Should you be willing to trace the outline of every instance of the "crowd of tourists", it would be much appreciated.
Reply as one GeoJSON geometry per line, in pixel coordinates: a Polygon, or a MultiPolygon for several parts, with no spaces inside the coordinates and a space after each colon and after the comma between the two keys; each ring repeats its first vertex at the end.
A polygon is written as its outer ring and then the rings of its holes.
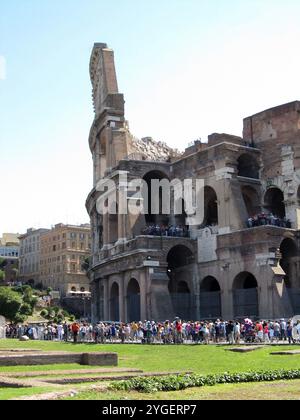
{"type": "Polygon", "coordinates": [[[164,225],[150,224],[143,229],[141,233],[144,235],[151,236],[160,236],[181,237],[189,237],[189,231],[186,226],[176,225],[170,225],[166,226],[164,225]]]}
{"type": "Polygon", "coordinates": [[[247,223],[247,227],[250,228],[267,225],[286,228],[291,228],[291,221],[285,217],[283,219],[273,215],[272,213],[268,214],[264,213],[260,213],[260,214],[248,218],[247,223]]]}
{"type": "Polygon", "coordinates": [[[241,321],[224,321],[219,319],[214,322],[185,322],[177,318],[173,321],[167,321],[160,323],[150,321],[126,323],[108,322],[100,322],[95,324],[75,322],[70,324],[47,325],[35,326],[17,326],[7,325],[6,332],[7,338],[19,338],[26,335],[31,339],[42,340],[71,341],[75,343],[79,342],[88,343],[131,343],[154,344],[195,344],[226,343],[230,344],[251,343],[277,343],[281,341],[291,344],[300,342],[300,320],[295,322],[282,319],[277,321],[260,321],[254,322],[248,318],[241,321]]]}

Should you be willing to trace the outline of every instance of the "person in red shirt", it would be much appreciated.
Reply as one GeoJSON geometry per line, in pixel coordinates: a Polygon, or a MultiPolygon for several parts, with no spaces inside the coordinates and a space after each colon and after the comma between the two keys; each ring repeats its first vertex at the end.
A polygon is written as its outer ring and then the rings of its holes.
{"type": "Polygon", "coordinates": [[[78,334],[80,330],[80,325],[76,322],[74,322],[71,327],[71,329],[73,336],[73,341],[75,345],[77,343],[78,335],[78,334]]]}

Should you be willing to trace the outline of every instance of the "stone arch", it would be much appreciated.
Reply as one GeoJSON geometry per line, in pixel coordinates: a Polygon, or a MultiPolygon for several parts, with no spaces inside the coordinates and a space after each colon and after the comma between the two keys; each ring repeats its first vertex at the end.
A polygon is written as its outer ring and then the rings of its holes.
{"type": "Polygon", "coordinates": [[[216,192],[213,188],[209,186],[205,186],[204,189],[204,221],[203,226],[209,226],[218,225],[219,216],[218,215],[218,200],[216,192]]]}
{"type": "Polygon", "coordinates": [[[235,278],[233,282],[233,297],[234,315],[236,318],[245,317],[250,317],[255,318],[259,316],[258,299],[258,284],[256,279],[254,275],[248,272],[240,272],[235,278]]]}
{"type": "Polygon", "coordinates": [[[290,238],[285,238],[282,242],[280,246],[280,250],[281,256],[280,265],[286,274],[285,279],[286,288],[299,287],[297,276],[293,267],[293,260],[298,254],[298,249],[296,244],[294,240],[290,238]]]}
{"type": "Polygon", "coordinates": [[[153,170],[146,173],[143,178],[147,185],[147,191],[143,191],[144,201],[144,205],[147,210],[148,206],[148,214],[145,215],[145,219],[146,225],[154,224],[157,225],[169,225],[169,218],[170,214],[163,214],[163,191],[160,187],[158,196],[152,197],[151,184],[152,186],[152,180],[156,180],[161,181],[165,180],[170,181],[167,175],[161,171],[157,170],[153,170]],[[158,201],[158,214],[152,211],[152,206],[158,201]]]}
{"type": "Polygon", "coordinates": [[[193,274],[192,273],[191,265],[194,261],[194,256],[192,251],[187,247],[183,245],[177,245],[170,250],[167,256],[167,261],[168,267],[167,271],[169,279],[168,287],[172,302],[173,308],[173,312],[179,317],[186,320],[192,319],[195,310],[191,292],[192,288],[191,279],[193,274]]]}
{"type": "Polygon", "coordinates": [[[81,291],[82,293],[86,291],[85,287],[81,287],[80,289],[80,293],[81,291]]]}
{"type": "Polygon", "coordinates": [[[135,278],[131,278],[128,284],[127,289],[127,320],[128,322],[139,321],[141,320],[141,291],[140,286],[138,282],[135,278]]]}
{"type": "Polygon", "coordinates": [[[174,269],[182,267],[189,265],[194,262],[194,255],[191,249],[184,245],[176,245],[169,250],[167,257],[168,269],[174,269]]]}
{"type": "Polygon", "coordinates": [[[245,153],[241,155],[240,156],[237,161],[238,165],[237,168],[238,176],[255,179],[259,179],[259,171],[260,167],[258,162],[256,158],[250,154],[249,153],[245,153]]]}
{"type": "Polygon", "coordinates": [[[71,288],[71,292],[76,292],[77,290],[78,289],[74,286],[72,287],[71,288]]]}
{"type": "Polygon", "coordinates": [[[248,217],[252,217],[260,213],[261,207],[260,202],[260,198],[258,193],[253,187],[249,186],[242,186],[241,189],[242,194],[245,205],[247,211],[248,217]]]}
{"type": "Polygon", "coordinates": [[[111,288],[110,295],[110,320],[113,321],[120,321],[119,299],[119,287],[118,283],[114,282],[111,288]]]}
{"type": "Polygon", "coordinates": [[[209,319],[220,318],[222,313],[221,306],[221,290],[220,285],[216,278],[210,276],[206,276],[200,284],[200,315],[201,319],[209,319]]]}
{"type": "Polygon", "coordinates": [[[284,199],[284,195],[283,191],[276,187],[270,187],[266,192],[264,198],[264,207],[271,213],[275,216],[282,219],[286,216],[286,213],[284,199]]]}

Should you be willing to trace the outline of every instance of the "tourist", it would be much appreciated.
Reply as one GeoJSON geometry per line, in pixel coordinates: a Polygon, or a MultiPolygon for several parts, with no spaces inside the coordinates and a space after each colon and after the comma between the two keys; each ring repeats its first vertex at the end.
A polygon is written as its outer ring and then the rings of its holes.
{"type": "Polygon", "coordinates": [[[235,343],[239,345],[240,344],[241,328],[240,324],[237,320],[234,324],[234,337],[235,343]]]}
{"type": "Polygon", "coordinates": [[[80,325],[76,322],[75,322],[71,325],[71,329],[73,336],[73,343],[76,344],[78,339],[78,335],[80,330],[80,325]]]}

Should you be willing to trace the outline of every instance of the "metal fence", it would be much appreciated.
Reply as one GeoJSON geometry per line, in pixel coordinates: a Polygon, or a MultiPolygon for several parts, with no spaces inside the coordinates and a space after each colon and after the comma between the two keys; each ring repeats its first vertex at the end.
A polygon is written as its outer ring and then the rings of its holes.
{"type": "Polygon", "coordinates": [[[233,291],[234,313],[234,317],[245,317],[243,316],[252,317],[258,317],[258,292],[257,287],[253,289],[236,289],[233,291]]]}
{"type": "Polygon", "coordinates": [[[127,306],[128,322],[139,321],[141,320],[141,306],[140,295],[138,294],[127,295],[127,306]]]}
{"type": "Polygon", "coordinates": [[[287,288],[288,292],[294,315],[299,314],[300,314],[300,288],[287,288]]]}
{"type": "Polygon", "coordinates": [[[200,319],[207,319],[220,318],[222,313],[221,308],[221,294],[218,290],[217,292],[201,292],[200,295],[200,319]]]}

